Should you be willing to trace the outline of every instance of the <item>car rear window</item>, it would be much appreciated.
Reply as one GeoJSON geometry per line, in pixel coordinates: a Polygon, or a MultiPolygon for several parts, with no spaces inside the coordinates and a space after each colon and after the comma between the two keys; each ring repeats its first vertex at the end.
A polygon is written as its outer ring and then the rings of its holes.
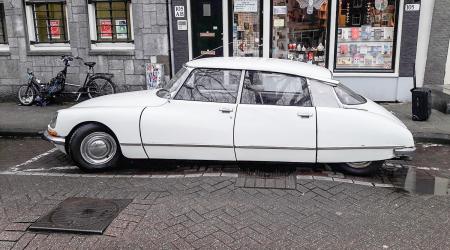
{"type": "Polygon", "coordinates": [[[335,92],[336,94],[342,104],[350,105],[354,105],[363,104],[367,102],[367,100],[362,96],[356,93],[349,88],[342,84],[340,84],[335,87],[334,86],[335,92]]]}

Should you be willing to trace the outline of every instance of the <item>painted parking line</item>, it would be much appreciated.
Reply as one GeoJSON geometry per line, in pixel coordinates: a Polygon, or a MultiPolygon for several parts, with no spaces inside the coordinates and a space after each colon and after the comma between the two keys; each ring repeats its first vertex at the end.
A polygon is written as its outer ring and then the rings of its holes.
{"type": "Polygon", "coordinates": [[[35,162],[40,159],[57,151],[59,149],[55,148],[53,148],[49,150],[48,151],[38,155],[32,158],[31,159],[24,162],[16,165],[11,168],[11,171],[18,171],[20,166],[21,167],[22,167],[30,164],[34,162],[35,162]]]}

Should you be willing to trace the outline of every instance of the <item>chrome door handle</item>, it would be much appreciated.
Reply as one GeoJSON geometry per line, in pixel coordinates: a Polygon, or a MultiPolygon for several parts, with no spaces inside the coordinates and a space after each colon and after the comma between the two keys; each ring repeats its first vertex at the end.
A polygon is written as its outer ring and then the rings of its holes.
{"type": "Polygon", "coordinates": [[[233,112],[233,108],[223,107],[222,107],[218,110],[224,113],[229,113],[233,112]]]}
{"type": "Polygon", "coordinates": [[[298,116],[302,118],[309,118],[313,116],[314,115],[310,112],[303,112],[299,111],[298,113],[297,111],[297,116],[298,116]]]}

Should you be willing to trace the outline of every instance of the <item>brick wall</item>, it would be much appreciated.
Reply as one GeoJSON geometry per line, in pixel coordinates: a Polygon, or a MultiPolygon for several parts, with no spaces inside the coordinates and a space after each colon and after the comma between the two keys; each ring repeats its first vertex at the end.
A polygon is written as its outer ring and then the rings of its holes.
{"type": "MultiPolygon", "coordinates": [[[[169,71],[168,34],[166,0],[132,0],[135,50],[122,52],[95,52],[90,49],[90,43],[87,4],[87,0],[67,0],[67,4],[71,52],[72,56],[81,56],[87,61],[93,61],[97,63],[95,67],[95,72],[109,72],[115,75],[113,80],[117,85],[119,91],[125,91],[143,89],[145,85],[145,63],[153,62],[164,63],[166,68],[166,75],[169,71]]],[[[62,53],[42,52],[29,51],[27,39],[23,0],[4,0],[9,47],[9,52],[0,54],[0,101],[14,100],[19,85],[26,83],[26,68],[32,69],[38,77],[44,81],[48,81],[64,66],[59,59],[62,53]]],[[[84,81],[86,67],[76,62],[68,70],[68,82],[78,83],[84,81]]],[[[67,52],[62,54],[71,54],[67,52]]]]}
{"type": "Polygon", "coordinates": [[[432,22],[429,44],[425,74],[424,80],[424,84],[437,84],[442,85],[444,82],[445,70],[447,58],[450,35],[450,18],[449,14],[450,10],[450,1],[446,0],[435,0],[432,22]]]}

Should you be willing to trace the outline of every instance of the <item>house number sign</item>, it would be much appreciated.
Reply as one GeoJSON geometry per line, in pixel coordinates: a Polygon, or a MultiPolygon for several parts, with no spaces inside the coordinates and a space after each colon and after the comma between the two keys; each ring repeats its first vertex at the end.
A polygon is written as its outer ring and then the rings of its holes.
{"type": "Polygon", "coordinates": [[[184,18],[185,16],[184,6],[177,6],[173,7],[175,8],[175,18],[184,18]]]}

